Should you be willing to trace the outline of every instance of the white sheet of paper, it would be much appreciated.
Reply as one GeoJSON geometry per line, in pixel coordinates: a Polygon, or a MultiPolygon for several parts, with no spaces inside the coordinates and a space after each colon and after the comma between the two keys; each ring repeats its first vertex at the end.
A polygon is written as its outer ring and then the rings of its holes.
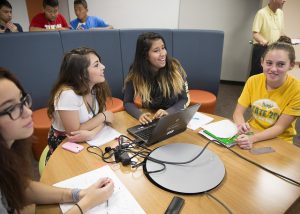
{"type": "Polygon", "coordinates": [[[220,138],[230,138],[237,134],[238,132],[237,126],[231,121],[229,120],[223,120],[216,122],[205,125],[202,127],[203,129],[208,131],[214,135],[220,138]]]}
{"type": "Polygon", "coordinates": [[[300,44],[300,39],[298,38],[295,38],[291,39],[292,44],[296,45],[299,44],[300,44]]]}
{"type": "Polygon", "coordinates": [[[188,125],[186,126],[190,129],[195,130],[199,128],[208,123],[209,123],[215,119],[211,117],[199,112],[196,112],[193,117],[190,121],[188,125]]]}
{"type": "MultiPolygon", "coordinates": [[[[95,207],[87,212],[87,214],[97,214],[101,213],[118,214],[122,213],[123,214],[145,214],[144,210],[140,206],[135,199],[111,169],[108,165],[100,168],[71,178],[60,182],[53,185],[53,186],[67,188],[78,188],[82,189],[88,187],[102,177],[108,177],[112,179],[114,183],[114,191],[113,195],[109,198],[108,203],[104,203],[95,207]]],[[[63,213],[67,212],[70,209],[75,205],[72,204],[60,204],[60,207],[63,213]]]]}
{"type": "Polygon", "coordinates": [[[106,125],[92,140],[86,142],[90,145],[93,146],[100,146],[113,140],[121,135],[121,133],[120,133],[111,127],[106,125]]]}

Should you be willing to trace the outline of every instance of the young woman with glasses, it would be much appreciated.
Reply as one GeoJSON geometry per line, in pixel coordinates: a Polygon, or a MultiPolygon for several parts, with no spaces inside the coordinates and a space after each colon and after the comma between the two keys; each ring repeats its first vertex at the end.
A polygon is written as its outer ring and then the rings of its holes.
{"type": "Polygon", "coordinates": [[[84,213],[95,206],[104,202],[111,196],[114,186],[112,180],[108,178],[99,179],[96,183],[86,189],[70,189],[53,187],[42,183],[31,180],[30,165],[31,139],[33,132],[32,110],[30,109],[32,102],[30,95],[26,93],[20,84],[14,76],[4,68],[0,68],[0,167],[0,214],[8,214],[19,213],[27,205],[34,203],[39,204],[70,203],[77,203],[68,213],[84,213]]]}

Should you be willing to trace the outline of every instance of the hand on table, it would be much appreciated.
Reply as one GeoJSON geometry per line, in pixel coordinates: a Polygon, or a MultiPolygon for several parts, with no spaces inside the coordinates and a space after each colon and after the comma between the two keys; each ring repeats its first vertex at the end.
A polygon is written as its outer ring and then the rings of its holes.
{"type": "Polygon", "coordinates": [[[78,204],[80,204],[80,206],[85,207],[88,209],[90,209],[94,207],[107,201],[112,194],[114,190],[114,184],[111,178],[100,178],[99,180],[86,189],[81,190],[80,193],[80,199],[81,199],[78,204]]]}
{"type": "Polygon", "coordinates": [[[67,135],[69,141],[74,142],[82,142],[90,140],[92,140],[96,134],[94,131],[84,130],[77,130],[79,131],[74,131],[69,134],[71,135],[67,135]]]}
{"type": "Polygon", "coordinates": [[[240,134],[242,135],[239,135],[235,141],[241,149],[251,149],[253,145],[253,142],[252,135],[240,134]]]}

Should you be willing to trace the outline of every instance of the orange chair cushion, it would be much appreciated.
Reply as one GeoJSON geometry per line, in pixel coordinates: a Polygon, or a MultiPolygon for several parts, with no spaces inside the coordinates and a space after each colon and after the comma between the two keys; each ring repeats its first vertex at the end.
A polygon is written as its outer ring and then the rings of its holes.
{"type": "Polygon", "coordinates": [[[122,100],[118,98],[113,97],[110,99],[111,98],[107,99],[106,104],[106,109],[112,112],[116,112],[123,111],[124,109],[123,101],[122,100]]]}
{"type": "Polygon", "coordinates": [[[48,132],[51,125],[51,122],[47,114],[47,108],[43,108],[33,112],[32,116],[34,124],[34,135],[36,136],[37,140],[38,141],[32,144],[32,149],[34,157],[37,160],[39,160],[40,156],[47,145],[48,132]]]}
{"type": "Polygon", "coordinates": [[[190,98],[190,105],[196,104],[198,103],[202,105],[198,111],[204,112],[207,113],[214,114],[215,109],[216,105],[216,96],[212,93],[207,91],[201,90],[189,90],[190,98]]]}
{"type": "Polygon", "coordinates": [[[138,95],[134,100],[135,105],[139,108],[142,108],[142,101],[140,97],[138,95]]]}
{"type": "MultiPolygon", "coordinates": [[[[190,105],[193,105],[198,103],[200,104],[201,102],[201,106],[199,110],[197,111],[199,111],[212,114],[214,113],[216,105],[216,96],[212,93],[207,91],[201,90],[189,90],[190,98],[190,105]]],[[[135,105],[139,108],[143,107],[142,106],[142,102],[140,97],[138,96],[137,96],[134,101],[135,105]]]]}

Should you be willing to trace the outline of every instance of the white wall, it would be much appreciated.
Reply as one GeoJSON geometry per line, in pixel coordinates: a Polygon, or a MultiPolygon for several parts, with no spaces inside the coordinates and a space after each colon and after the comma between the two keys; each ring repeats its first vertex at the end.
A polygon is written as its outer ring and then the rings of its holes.
{"type": "Polygon", "coordinates": [[[29,30],[29,21],[26,4],[25,0],[9,0],[9,1],[11,4],[13,9],[12,10],[13,22],[18,23],[22,26],[24,32],[29,30]]]}
{"type": "MultiPolygon", "coordinates": [[[[179,4],[180,0],[113,0],[88,0],[89,15],[93,15],[98,16],[104,19],[104,20],[115,28],[178,28],[178,24],[179,4]]],[[[68,0],[69,4],[71,20],[76,18],[74,11],[73,4],[74,0],[68,0]]]]}
{"type": "Polygon", "coordinates": [[[225,32],[224,43],[222,68],[221,79],[223,80],[240,81],[245,81],[249,73],[250,58],[252,48],[248,42],[252,37],[251,29],[253,20],[256,12],[260,6],[260,0],[216,0],[212,1],[198,0],[181,0],[180,13],[179,28],[206,29],[217,30],[221,30],[225,32]]]}

